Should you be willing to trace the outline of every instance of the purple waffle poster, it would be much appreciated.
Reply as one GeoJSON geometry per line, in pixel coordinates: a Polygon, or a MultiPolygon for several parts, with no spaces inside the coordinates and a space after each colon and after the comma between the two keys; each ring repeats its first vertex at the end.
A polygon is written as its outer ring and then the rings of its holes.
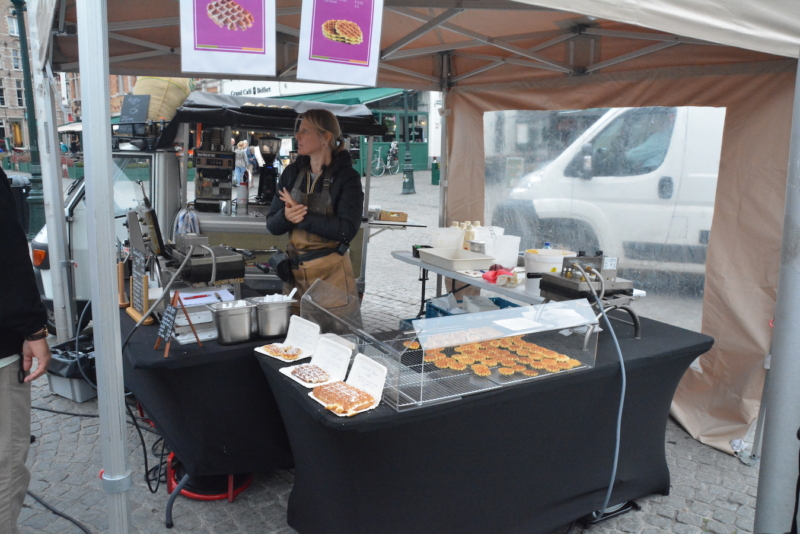
{"type": "Polygon", "coordinates": [[[300,53],[298,57],[298,78],[350,84],[374,85],[377,73],[383,0],[304,0],[302,7],[300,46],[300,53]]]}
{"type": "Polygon", "coordinates": [[[348,63],[365,66],[369,65],[370,39],[374,5],[372,0],[323,0],[314,3],[310,52],[310,58],[323,61],[348,63]]]}
{"type": "Polygon", "coordinates": [[[182,70],[189,72],[225,73],[275,76],[275,0],[181,0],[181,28],[182,70]]]}
{"type": "Polygon", "coordinates": [[[263,54],[265,49],[264,27],[264,0],[239,0],[233,1],[219,0],[210,2],[206,0],[194,0],[194,50],[203,50],[234,51],[244,53],[263,54]]]}

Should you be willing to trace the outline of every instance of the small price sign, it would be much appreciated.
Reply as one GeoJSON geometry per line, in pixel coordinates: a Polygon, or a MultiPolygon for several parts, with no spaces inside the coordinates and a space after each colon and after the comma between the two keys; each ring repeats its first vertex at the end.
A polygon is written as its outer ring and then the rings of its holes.
{"type": "Polygon", "coordinates": [[[164,353],[164,358],[168,357],[172,336],[179,307],[183,310],[185,316],[198,343],[199,347],[203,346],[192,323],[188,313],[185,308],[182,301],[179,297],[179,292],[176,290],[170,302],[161,318],[161,322],[158,331],[158,337],[153,350],[158,350],[162,340],[166,342],[164,353]]]}

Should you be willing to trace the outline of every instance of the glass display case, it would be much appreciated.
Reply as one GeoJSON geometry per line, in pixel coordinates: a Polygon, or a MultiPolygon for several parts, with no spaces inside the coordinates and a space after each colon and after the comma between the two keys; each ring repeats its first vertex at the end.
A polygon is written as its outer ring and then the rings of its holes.
{"type": "Polygon", "coordinates": [[[577,300],[419,320],[413,322],[414,330],[396,333],[389,337],[369,334],[350,318],[337,318],[316,304],[331,300],[331,294],[339,290],[319,280],[302,298],[301,315],[311,317],[325,315],[328,322],[338,323],[340,334],[346,330],[360,352],[384,365],[388,369],[382,401],[399,411],[417,408],[435,403],[458,400],[463,396],[594,367],[599,329],[596,315],[587,300],[577,300]]]}

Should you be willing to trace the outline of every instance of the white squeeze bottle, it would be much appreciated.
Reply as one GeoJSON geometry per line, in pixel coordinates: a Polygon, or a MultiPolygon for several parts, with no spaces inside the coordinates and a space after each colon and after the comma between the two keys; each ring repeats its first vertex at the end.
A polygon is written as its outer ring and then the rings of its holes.
{"type": "Polygon", "coordinates": [[[466,226],[467,224],[466,222],[463,222],[459,223],[459,228],[463,230],[466,230],[466,226]]]}
{"type": "Polygon", "coordinates": [[[481,221],[474,221],[473,223],[473,227],[476,228],[476,229],[481,227],[480,222],[481,221]]]}
{"type": "Polygon", "coordinates": [[[469,245],[468,241],[475,240],[476,238],[476,233],[472,224],[469,224],[466,228],[464,236],[464,240],[463,247],[465,250],[469,250],[469,245]]]}
{"type": "Polygon", "coordinates": [[[452,228],[459,228],[459,223],[457,221],[453,221],[451,227],[452,228]]]}

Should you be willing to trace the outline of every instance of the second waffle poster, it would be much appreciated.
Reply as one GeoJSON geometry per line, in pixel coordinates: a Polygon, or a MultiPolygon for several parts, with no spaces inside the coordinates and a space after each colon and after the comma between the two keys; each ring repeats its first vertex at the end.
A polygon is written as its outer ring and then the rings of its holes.
{"type": "Polygon", "coordinates": [[[303,0],[302,9],[297,74],[298,79],[371,86],[376,84],[379,54],[383,0],[303,0]]]}

